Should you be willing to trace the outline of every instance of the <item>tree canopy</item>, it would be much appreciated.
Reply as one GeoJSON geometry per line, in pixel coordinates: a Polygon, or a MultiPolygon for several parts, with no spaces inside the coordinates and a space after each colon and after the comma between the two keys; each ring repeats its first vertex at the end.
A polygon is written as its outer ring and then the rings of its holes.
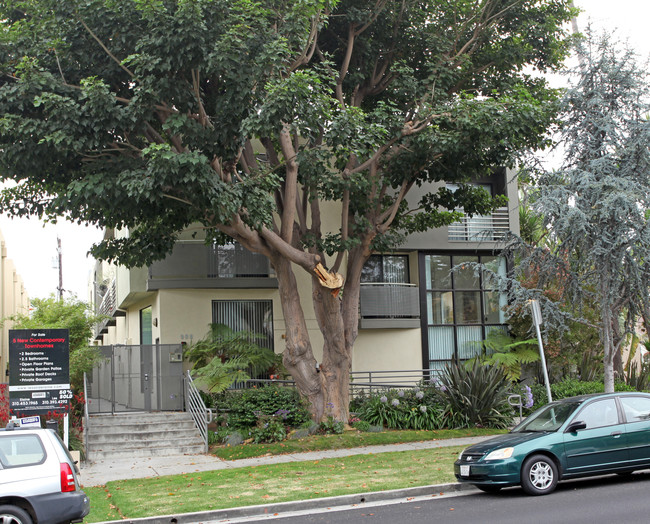
{"type": "Polygon", "coordinates": [[[568,319],[577,319],[598,328],[603,354],[605,390],[614,392],[614,361],[627,334],[635,332],[641,315],[647,322],[650,312],[650,127],[650,88],[647,68],[640,65],[636,53],[615,41],[612,35],[595,35],[589,30],[577,49],[581,62],[570,74],[571,83],[563,98],[561,136],[564,160],[558,169],[538,173],[537,190],[531,206],[542,218],[550,241],[537,246],[516,243],[509,247],[518,254],[518,272],[533,274],[536,282],[535,289],[511,288],[514,308],[521,308],[526,300],[550,287],[555,289],[557,302],[543,296],[544,314],[551,329],[566,328],[568,319]]]}
{"type": "Polygon", "coordinates": [[[0,178],[18,183],[0,195],[0,209],[14,215],[61,216],[105,228],[129,230],[129,236],[106,239],[92,248],[94,256],[134,267],[166,256],[181,230],[198,226],[209,243],[235,239],[251,251],[267,255],[276,271],[287,327],[286,366],[313,404],[335,403],[338,418],[345,418],[346,389],[341,383],[357,333],[358,287],[363,264],[373,251],[391,250],[408,234],[459,220],[458,206],[468,214],[485,213],[503,202],[463,183],[513,163],[519,151],[546,145],[545,131],[555,118],[557,94],[538,73],[559,67],[569,48],[565,24],[571,17],[570,0],[410,0],[306,0],[302,2],[229,0],[7,0],[0,4],[0,151],[0,178]],[[292,273],[297,266],[313,275],[315,311],[325,340],[323,373],[318,375],[292,273]],[[339,289],[344,282],[338,271],[346,274],[343,298],[323,293],[320,283],[339,289]],[[415,186],[431,187],[418,202],[406,199],[415,186]],[[325,229],[323,213],[339,217],[335,228],[325,229]],[[459,191],[447,191],[443,182],[461,183],[459,191]]]}

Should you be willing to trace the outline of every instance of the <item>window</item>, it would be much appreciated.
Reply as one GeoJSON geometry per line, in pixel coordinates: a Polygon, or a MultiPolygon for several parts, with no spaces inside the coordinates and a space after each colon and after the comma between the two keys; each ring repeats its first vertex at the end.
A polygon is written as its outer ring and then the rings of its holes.
{"type": "Polygon", "coordinates": [[[619,397],[624,410],[627,422],[630,423],[650,420],[650,399],[639,397],[619,397]]]}
{"type": "Polygon", "coordinates": [[[594,402],[588,405],[576,416],[574,420],[579,421],[583,421],[587,425],[586,429],[590,429],[614,425],[619,423],[617,407],[615,399],[608,399],[600,401],[594,402]]]}
{"type": "Polygon", "coordinates": [[[40,464],[45,461],[46,454],[42,444],[38,436],[34,435],[24,435],[15,434],[0,438],[0,462],[3,468],[34,465],[40,464]]]}
{"type": "Polygon", "coordinates": [[[506,330],[503,308],[506,304],[506,297],[496,289],[496,283],[491,281],[487,272],[476,272],[471,264],[480,262],[494,272],[503,275],[506,269],[505,258],[494,256],[421,254],[421,264],[424,268],[423,289],[426,312],[422,317],[424,344],[426,354],[425,358],[431,369],[442,369],[448,361],[456,359],[465,360],[476,356],[481,350],[480,342],[486,338],[491,330],[506,330]]]}
{"type": "Polygon", "coordinates": [[[152,345],[152,310],[151,306],[149,306],[140,310],[140,345],[152,345]]]}
{"type": "Polygon", "coordinates": [[[404,255],[371,255],[362,270],[361,283],[409,283],[409,271],[408,256],[404,255]]]}
{"type": "Polygon", "coordinates": [[[212,245],[209,251],[209,272],[208,276],[211,278],[227,278],[268,277],[270,273],[268,259],[264,256],[260,254],[251,252],[238,243],[234,242],[223,245],[212,245]]]}
{"type": "Polygon", "coordinates": [[[273,337],[273,324],[272,301],[268,300],[218,300],[213,302],[213,309],[212,313],[213,323],[220,324],[224,324],[234,331],[248,331],[262,336],[262,338],[255,341],[258,345],[274,350],[273,337]]]}

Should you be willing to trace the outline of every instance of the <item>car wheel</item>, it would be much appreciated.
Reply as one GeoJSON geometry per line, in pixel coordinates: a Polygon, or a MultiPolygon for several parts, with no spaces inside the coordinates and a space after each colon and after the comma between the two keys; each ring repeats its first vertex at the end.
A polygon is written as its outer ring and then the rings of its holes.
{"type": "Polygon", "coordinates": [[[524,491],[530,495],[544,495],[552,492],[556,487],[558,480],[558,470],[556,465],[553,460],[546,456],[542,455],[535,455],[528,458],[524,463],[522,467],[521,478],[521,485],[524,491]]]}
{"type": "Polygon", "coordinates": [[[482,491],[488,493],[495,493],[501,490],[502,486],[496,485],[476,485],[477,488],[482,491]]]}
{"type": "Polygon", "coordinates": [[[0,506],[0,523],[5,524],[32,524],[33,522],[31,518],[28,513],[19,507],[7,505],[2,505],[4,506],[0,506]]]}

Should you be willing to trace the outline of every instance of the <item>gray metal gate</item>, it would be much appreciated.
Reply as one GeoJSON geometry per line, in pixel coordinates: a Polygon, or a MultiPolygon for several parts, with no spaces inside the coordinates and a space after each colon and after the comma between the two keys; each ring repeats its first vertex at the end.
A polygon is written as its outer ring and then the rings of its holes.
{"type": "Polygon", "coordinates": [[[87,393],[88,413],[111,413],[133,411],[183,411],[183,369],[182,348],[180,344],[159,344],[157,345],[117,345],[101,347],[102,361],[89,376],[87,393]]]}

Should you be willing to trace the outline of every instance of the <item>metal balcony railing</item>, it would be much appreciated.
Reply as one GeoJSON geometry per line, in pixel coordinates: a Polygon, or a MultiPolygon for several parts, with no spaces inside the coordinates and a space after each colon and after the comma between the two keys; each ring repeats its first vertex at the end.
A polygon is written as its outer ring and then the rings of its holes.
{"type": "Polygon", "coordinates": [[[420,314],[418,286],[414,284],[398,283],[362,283],[360,291],[360,314],[362,318],[419,318],[420,314]]]}
{"type": "MultiPolygon", "coordinates": [[[[495,210],[492,214],[472,217],[464,216],[461,221],[452,224],[448,226],[448,241],[453,242],[482,241],[497,241],[501,239],[509,232],[510,228],[509,215],[507,206],[495,210]]],[[[462,208],[457,211],[463,211],[462,208]]]]}

